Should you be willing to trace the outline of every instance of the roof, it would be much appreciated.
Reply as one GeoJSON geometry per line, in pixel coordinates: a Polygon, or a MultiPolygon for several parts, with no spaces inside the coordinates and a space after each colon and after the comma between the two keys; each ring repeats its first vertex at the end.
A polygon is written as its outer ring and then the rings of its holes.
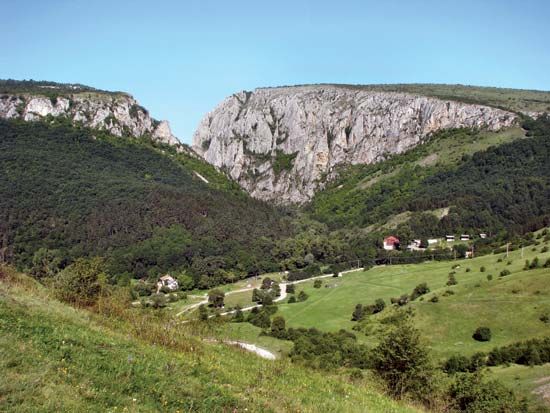
{"type": "Polygon", "coordinates": [[[160,276],[160,280],[173,280],[173,277],[167,274],[168,275],[165,275],[161,277],[160,276]]]}
{"type": "Polygon", "coordinates": [[[385,243],[390,243],[394,244],[396,243],[400,243],[400,241],[397,237],[393,236],[389,236],[383,239],[385,243]]]}

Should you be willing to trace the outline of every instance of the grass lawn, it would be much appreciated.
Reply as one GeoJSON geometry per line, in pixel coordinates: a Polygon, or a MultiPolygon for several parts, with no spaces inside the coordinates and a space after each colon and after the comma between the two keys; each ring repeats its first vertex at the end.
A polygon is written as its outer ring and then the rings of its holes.
{"type": "MultiPolygon", "coordinates": [[[[336,331],[342,328],[349,330],[358,323],[350,321],[356,303],[371,304],[378,298],[384,299],[389,306],[390,298],[411,292],[418,283],[426,282],[431,290],[423,301],[418,300],[409,304],[415,311],[415,323],[422,332],[437,360],[459,352],[466,355],[526,338],[550,334],[550,327],[538,320],[541,313],[550,312],[550,268],[523,271],[524,261],[538,256],[542,264],[550,256],[550,252],[540,253],[541,245],[534,251],[525,247],[523,260],[519,250],[511,252],[507,260],[503,254],[449,262],[429,262],[421,264],[382,266],[363,272],[352,273],[337,279],[327,279],[324,283],[332,288],[314,289],[311,281],[297,286],[297,293],[303,288],[309,295],[309,299],[301,303],[279,305],[279,314],[284,316],[289,326],[298,327],[314,327],[329,331],[336,331]],[[471,337],[474,330],[482,324],[492,328],[493,338],[489,343],[477,343],[471,337]],[[446,286],[451,267],[456,264],[461,266],[455,270],[458,285],[451,287],[446,286]],[[437,304],[427,301],[434,295],[438,295],[440,300],[437,304]],[[500,272],[505,269],[511,270],[511,275],[499,277],[500,272]],[[448,289],[456,293],[447,297],[441,295],[448,289]],[[487,281],[487,274],[493,274],[493,281],[487,281]],[[486,268],[485,272],[479,271],[482,266],[486,268]]],[[[358,333],[359,340],[367,342],[377,342],[377,335],[358,333]]],[[[380,314],[372,317],[371,324],[378,324],[377,320],[394,310],[390,307],[380,314]]]]}

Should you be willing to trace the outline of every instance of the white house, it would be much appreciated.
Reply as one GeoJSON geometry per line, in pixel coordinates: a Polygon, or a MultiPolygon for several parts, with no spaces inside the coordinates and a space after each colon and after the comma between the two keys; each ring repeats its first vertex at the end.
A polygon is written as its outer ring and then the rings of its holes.
{"type": "Polygon", "coordinates": [[[436,244],[438,243],[438,239],[428,239],[427,241],[429,246],[430,245],[436,244]]]}
{"type": "Polygon", "coordinates": [[[453,235],[446,235],[446,241],[449,242],[454,242],[455,240],[455,236],[453,235]]]}
{"type": "Polygon", "coordinates": [[[176,280],[171,276],[167,274],[161,277],[160,277],[157,283],[157,294],[162,288],[166,288],[172,291],[176,291],[179,287],[178,281],[176,280]]]}
{"type": "Polygon", "coordinates": [[[484,239],[487,238],[487,234],[485,233],[481,233],[479,234],[480,238],[484,239]]]}
{"type": "Polygon", "coordinates": [[[470,239],[470,235],[466,234],[462,234],[460,237],[460,240],[463,241],[469,241],[470,239]]]}

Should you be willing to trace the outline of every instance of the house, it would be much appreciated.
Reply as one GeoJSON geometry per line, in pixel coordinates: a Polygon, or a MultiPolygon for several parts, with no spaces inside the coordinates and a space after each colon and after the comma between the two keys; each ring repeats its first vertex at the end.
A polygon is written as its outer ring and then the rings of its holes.
{"type": "Polygon", "coordinates": [[[400,241],[397,237],[393,236],[389,236],[383,239],[383,246],[384,250],[393,250],[398,249],[400,245],[400,241]]]}
{"type": "Polygon", "coordinates": [[[487,234],[485,233],[481,233],[480,232],[479,237],[483,239],[487,238],[487,234]]]}
{"type": "Polygon", "coordinates": [[[157,294],[162,288],[166,288],[171,291],[175,291],[177,290],[179,286],[178,281],[171,276],[167,274],[161,277],[160,277],[157,283],[157,294]]]}
{"type": "Polygon", "coordinates": [[[423,251],[427,248],[422,247],[422,241],[419,239],[414,239],[407,247],[407,249],[411,251],[423,251]]]}
{"type": "Polygon", "coordinates": [[[460,240],[463,241],[468,241],[470,240],[470,236],[467,234],[463,234],[460,236],[460,240]]]}
{"type": "Polygon", "coordinates": [[[446,235],[446,241],[449,242],[454,242],[455,240],[455,236],[453,235],[446,235]]]}
{"type": "Polygon", "coordinates": [[[438,239],[428,239],[427,241],[429,246],[430,245],[436,244],[438,243],[438,239]]]}

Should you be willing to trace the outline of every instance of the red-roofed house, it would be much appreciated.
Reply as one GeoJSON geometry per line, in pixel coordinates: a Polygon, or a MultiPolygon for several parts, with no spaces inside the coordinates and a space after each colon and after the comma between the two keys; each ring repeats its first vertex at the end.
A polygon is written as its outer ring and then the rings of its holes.
{"type": "Polygon", "coordinates": [[[384,239],[383,244],[383,248],[386,250],[394,250],[398,248],[399,248],[400,242],[400,241],[397,237],[393,236],[389,236],[385,238],[384,239]]]}

